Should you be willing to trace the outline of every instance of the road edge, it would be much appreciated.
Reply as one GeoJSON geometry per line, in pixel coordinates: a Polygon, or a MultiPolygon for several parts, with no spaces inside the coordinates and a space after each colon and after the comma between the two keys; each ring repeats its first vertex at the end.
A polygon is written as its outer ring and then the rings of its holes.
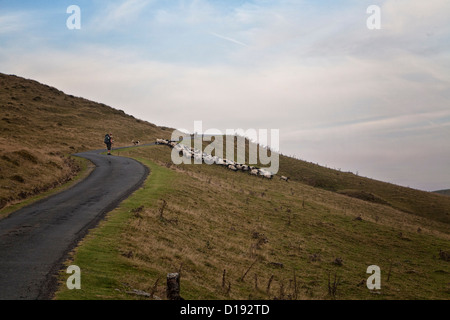
{"type": "MultiPolygon", "coordinates": [[[[140,164],[144,169],[144,173],[140,180],[123,195],[111,203],[97,215],[97,217],[83,227],[75,238],[65,251],[60,259],[53,264],[49,272],[47,273],[45,283],[38,295],[38,300],[53,300],[58,289],[59,285],[58,280],[58,276],[60,272],[64,267],[64,263],[69,258],[69,254],[78,247],[79,242],[88,234],[90,230],[96,228],[100,222],[104,219],[107,214],[116,208],[125,200],[130,197],[133,193],[141,188],[148,177],[150,173],[150,169],[141,162],[129,157],[122,157],[127,158],[140,164]]],[[[90,174],[91,174],[96,170],[94,169],[90,174]]]]}

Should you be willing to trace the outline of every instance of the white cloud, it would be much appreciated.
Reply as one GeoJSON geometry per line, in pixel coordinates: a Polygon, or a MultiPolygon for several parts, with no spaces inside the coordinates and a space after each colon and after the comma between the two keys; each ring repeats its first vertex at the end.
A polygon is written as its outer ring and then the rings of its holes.
{"type": "Polygon", "coordinates": [[[134,22],[137,22],[139,17],[147,6],[152,3],[153,0],[124,0],[119,3],[116,2],[108,3],[104,9],[100,11],[97,16],[90,24],[92,30],[102,31],[106,31],[114,29],[126,29],[126,25],[128,25],[134,22]]]}
{"type": "Polygon", "coordinates": [[[29,22],[31,18],[30,14],[24,13],[15,12],[13,13],[6,13],[0,14],[0,36],[10,35],[15,34],[24,30],[26,26],[29,22]]]}
{"type": "Polygon", "coordinates": [[[445,0],[430,0],[426,1],[414,0],[397,0],[393,1],[386,1],[382,7],[383,18],[383,24],[389,31],[398,35],[411,34],[425,34],[429,32],[437,33],[448,32],[449,30],[448,21],[450,9],[450,2],[445,0]]]}

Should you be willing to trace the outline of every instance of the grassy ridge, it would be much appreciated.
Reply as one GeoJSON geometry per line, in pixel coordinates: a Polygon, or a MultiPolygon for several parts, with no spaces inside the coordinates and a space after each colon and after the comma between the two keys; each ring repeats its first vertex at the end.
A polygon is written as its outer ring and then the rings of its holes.
{"type": "Polygon", "coordinates": [[[152,142],[158,137],[170,137],[171,130],[154,125],[102,104],[65,94],[56,89],[28,79],[0,74],[0,208],[16,203],[66,183],[76,176],[80,168],[69,155],[81,151],[104,148],[103,137],[106,132],[113,131],[116,146],[130,146],[132,139],[144,142],[152,142]]]}
{"type": "Polygon", "coordinates": [[[435,191],[435,193],[441,194],[443,195],[450,196],[450,190],[438,190],[440,191],[435,191]]]}
{"type": "Polygon", "coordinates": [[[152,174],[143,188],[111,214],[110,220],[86,239],[78,250],[74,261],[82,270],[82,291],[69,291],[63,287],[57,298],[62,299],[106,298],[141,299],[127,292],[135,289],[154,293],[156,297],[164,298],[165,274],[182,269],[182,296],[187,299],[328,299],[328,275],[340,277],[336,298],[341,299],[449,299],[450,289],[447,279],[450,271],[448,263],[439,256],[440,250],[448,252],[449,229],[447,224],[402,212],[389,206],[368,202],[312,187],[295,181],[288,183],[277,180],[262,180],[243,173],[234,173],[218,166],[196,165],[172,166],[170,159],[170,149],[163,146],[123,150],[120,155],[126,154],[145,161],[152,169],[152,174]],[[382,272],[382,289],[380,294],[371,294],[365,285],[367,267],[373,264],[380,265],[382,272]],[[109,225],[121,225],[113,232],[107,232],[109,225]],[[95,254],[99,251],[107,251],[106,258],[95,254]],[[342,265],[334,264],[337,258],[342,258],[342,265]],[[225,286],[222,282],[225,269],[225,286]],[[109,235],[102,240],[105,231],[109,235]]]}
{"type": "Polygon", "coordinates": [[[396,185],[358,176],[352,173],[335,170],[322,167],[315,164],[302,161],[287,157],[280,157],[280,173],[289,176],[297,181],[303,182],[309,185],[327,190],[341,193],[353,197],[372,202],[386,204],[405,212],[447,223],[450,223],[450,197],[446,198],[439,194],[417,190],[396,185]]]}
{"type": "MultiPolygon", "coordinates": [[[[404,212],[430,219],[446,223],[450,223],[450,197],[445,197],[441,194],[426,192],[410,188],[400,186],[360,176],[350,172],[344,172],[337,170],[323,167],[319,165],[289,157],[283,155],[279,155],[279,159],[280,169],[278,175],[289,176],[291,180],[303,183],[316,188],[334,192],[371,203],[377,203],[387,205],[404,212]]],[[[246,155],[246,161],[248,161],[249,140],[245,141],[246,155]]],[[[234,160],[237,161],[237,150],[238,142],[234,137],[235,155],[234,160]]],[[[190,140],[183,143],[194,147],[194,140],[190,140]]],[[[223,138],[224,151],[226,147],[226,140],[231,137],[223,138]]],[[[203,142],[203,148],[206,148],[211,142],[203,142]]],[[[264,166],[260,162],[258,166],[264,166]]]]}
{"type": "Polygon", "coordinates": [[[56,193],[61,192],[71,187],[75,184],[81,181],[89,175],[95,167],[89,160],[74,156],[69,157],[79,169],[80,169],[76,175],[72,177],[70,177],[70,181],[48,190],[44,192],[40,192],[33,196],[27,198],[27,199],[13,203],[6,207],[0,210],[0,219],[7,217],[11,213],[42,199],[50,196],[56,193]]]}

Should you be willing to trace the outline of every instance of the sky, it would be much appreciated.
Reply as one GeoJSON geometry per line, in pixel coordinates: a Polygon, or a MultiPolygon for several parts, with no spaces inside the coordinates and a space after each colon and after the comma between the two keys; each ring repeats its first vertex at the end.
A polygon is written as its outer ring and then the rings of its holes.
{"type": "Polygon", "coordinates": [[[195,121],[202,121],[204,129],[279,129],[279,149],[283,154],[344,171],[349,171],[371,178],[427,191],[450,189],[450,1],[446,0],[309,0],[252,1],[238,0],[124,0],[116,1],[94,0],[47,1],[29,0],[0,0],[0,72],[29,78],[55,87],[67,93],[103,103],[158,125],[193,131],[195,121]],[[69,29],[66,22],[74,12],[66,13],[70,5],[77,5],[81,11],[80,29],[69,29]],[[374,13],[366,11],[372,4],[380,8],[380,29],[371,29],[366,25],[374,13]]]}

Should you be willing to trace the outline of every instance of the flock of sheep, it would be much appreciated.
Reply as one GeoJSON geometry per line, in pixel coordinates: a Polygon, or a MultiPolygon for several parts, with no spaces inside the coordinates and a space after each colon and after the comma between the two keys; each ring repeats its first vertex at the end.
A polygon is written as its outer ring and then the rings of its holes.
{"type": "MultiPolygon", "coordinates": [[[[205,153],[200,150],[183,145],[177,142],[164,139],[157,139],[156,142],[157,145],[166,145],[174,149],[184,156],[184,157],[193,159],[200,162],[201,160],[207,164],[215,164],[224,166],[230,170],[235,172],[240,171],[248,172],[250,175],[264,177],[262,178],[272,179],[274,175],[273,173],[263,168],[259,168],[254,166],[250,166],[245,164],[241,164],[231,160],[225,159],[205,153]]],[[[289,178],[281,175],[280,179],[287,182],[289,178]]]]}

